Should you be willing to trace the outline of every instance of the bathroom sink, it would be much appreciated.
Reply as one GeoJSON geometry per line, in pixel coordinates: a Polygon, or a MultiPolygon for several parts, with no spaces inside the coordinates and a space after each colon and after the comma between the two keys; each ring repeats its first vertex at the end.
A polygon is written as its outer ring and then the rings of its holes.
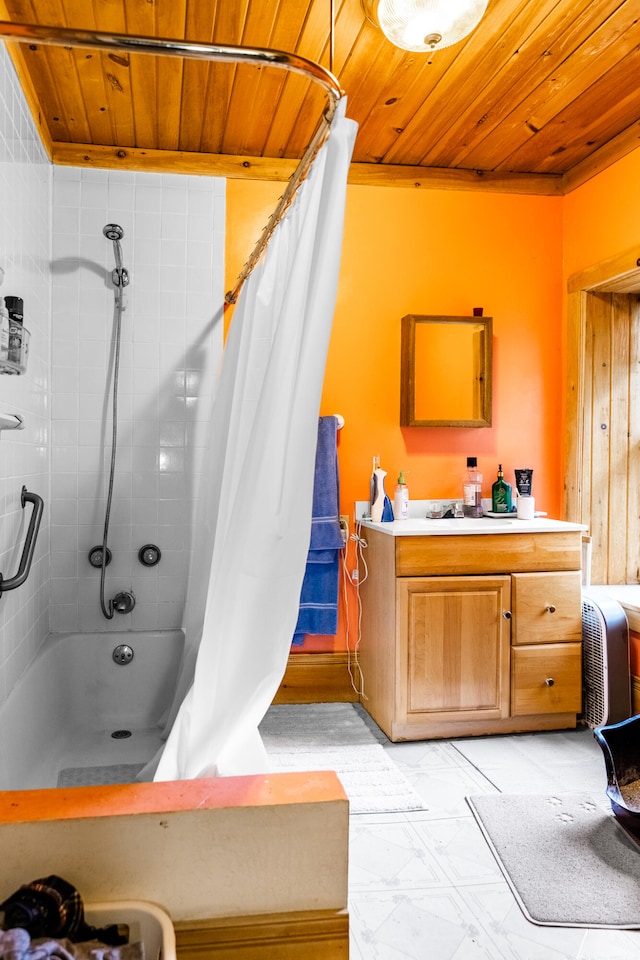
{"type": "Polygon", "coordinates": [[[450,531],[471,532],[476,531],[501,530],[513,523],[510,519],[502,519],[498,520],[486,518],[473,518],[465,517],[463,518],[431,519],[427,518],[412,519],[408,522],[422,526],[426,529],[436,531],[439,529],[450,531]]]}
{"type": "MultiPolygon", "coordinates": [[[[412,518],[387,525],[392,528],[387,531],[394,534],[413,535],[459,535],[479,533],[505,533],[514,526],[514,521],[509,519],[471,518],[459,518],[436,519],[426,518],[412,518]]],[[[384,529],[385,524],[379,526],[384,529]]]]}

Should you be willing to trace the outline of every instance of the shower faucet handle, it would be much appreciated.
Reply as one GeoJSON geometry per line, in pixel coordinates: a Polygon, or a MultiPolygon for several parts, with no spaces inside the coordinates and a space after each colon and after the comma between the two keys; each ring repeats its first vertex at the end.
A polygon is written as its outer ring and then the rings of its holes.
{"type": "Polygon", "coordinates": [[[157,565],[161,558],[161,552],[159,547],[154,544],[145,544],[138,552],[138,559],[141,564],[149,567],[157,565]]]}
{"type": "Polygon", "coordinates": [[[123,614],[127,614],[131,612],[135,605],[135,596],[132,591],[122,591],[116,595],[112,601],[112,607],[113,611],[123,614]]]}

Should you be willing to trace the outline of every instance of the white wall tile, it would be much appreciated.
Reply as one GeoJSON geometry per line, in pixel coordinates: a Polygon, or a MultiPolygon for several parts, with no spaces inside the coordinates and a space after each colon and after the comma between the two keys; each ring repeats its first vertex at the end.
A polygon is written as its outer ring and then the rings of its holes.
{"type": "Polygon", "coordinates": [[[18,499],[23,483],[44,497],[46,507],[31,577],[22,588],[4,595],[0,607],[0,702],[8,694],[49,632],[173,628],[182,624],[191,533],[188,519],[202,447],[194,442],[196,421],[207,408],[221,350],[221,323],[210,336],[212,313],[222,307],[225,182],[214,178],[51,166],[39,140],[5,47],[0,50],[0,145],[5,163],[0,166],[0,265],[6,271],[2,293],[25,297],[25,324],[31,331],[31,356],[27,377],[0,376],[0,410],[23,415],[26,429],[18,434],[0,433],[0,571],[9,577],[20,556],[16,543],[25,519],[18,499]],[[88,565],[87,551],[102,540],[110,460],[112,405],[107,393],[114,349],[113,246],[101,233],[106,222],[119,222],[126,232],[121,243],[124,262],[131,275],[122,322],[118,410],[119,430],[110,537],[114,560],[107,572],[107,598],[121,590],[137,586],[141,596],[132,615],[107,622],[98,608],[99,573],[88,565]],[[137,550],[146,542],[157,542],[163,554],[159,567],[147,570],[137,560],[137,550]]]}
{"type": "Polygon", "coordinates": [[[0,702],[26,668],[48,632],[49,518],[49,424],[48,403],[50,360],[51,166],[38,138],[5,47],[0,44],[0,149],[3,161],[0,167],[0,265],[6,273],[0,295],[18,295],[24,299],[25,325],[31,332],[29,367],[26,376],[0,375],[0,412],[21,414],[25,427],[21,432],[0,431],[0,571],[5,579],[17,573],[27,518],[31,516],[32,506],[20,507],[20,494],[23,485],[44,498],[45,510],[31,572],[25,584],[15,590],[3,593],[0,603],[0,702]]]}
{"type": "MultiPolygon", "coordinates": [[[[53,623],[64,623],[67,630],[148,629],[181,625],[190,543],[189,519],[192,490],[187,468],[200,449],[191,451],[195,406],[185,403],[185,393],[206,401],[219,360],[221,335],[204,361],[208,377],[195,377],[191,367],[191,338],[209,327],[213,305],[223,303],[223,261],[216,233],[217,220],[224,219],[224,193],[216,179],[89,170],[73,180],[54,169],[54,204],[73,218],[73,202],[76,197],[79,231],[74,240],[54,227],[53,248],[65,261],[53,277],[54,341],[77,343],[78,369],[74,375],[65,363],[64,375],[54,380],[53,423],[69,429],[71,417],[76,417],[78,450],[65,461],[78,466],[75,478],[67,466],[55,481],[54,500],[64,506],[74,488],[80,496],[74,534],[57,524],[52,531],[52,571],[60,586],[52,598],[53,623]],[[111,275],[114,265],[112,244],[101,234],[105,223],[120,222],[125,232],[121,242],[123,261],[131,277],[122,318],[118,408],[118,441],[109,544],[115,556],[107,571],[107,600],[120,589],[132,589],[138,598],[133,615],[106,621],[99,610],[98,580],[85,556],[91,545],[101,543],[111,444],[111,397],[105,401],[113,351],[115,316],[111,275]],[[139,547],[153,541],[172,558],[171,574],[164,574],[164,559],[150,572],[136,559],[139,547]],[[75,538],[78,544],[77,603],[69,601],[69,544],[75,538]],[[189,246],[189,209],[197,209],[197,241],[189,246]],[[171,596],[158,589],[159,577],[171,579],[171,596]]],[[[65,350],[55,351],[64,364],[65,350]]]]}

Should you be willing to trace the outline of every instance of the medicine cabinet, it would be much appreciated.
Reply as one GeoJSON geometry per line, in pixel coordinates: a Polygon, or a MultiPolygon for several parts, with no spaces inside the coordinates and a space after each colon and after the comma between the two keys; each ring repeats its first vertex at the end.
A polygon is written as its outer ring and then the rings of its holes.
{"type": "Polygon", "coordinates": [[[487,427],[492,423],[492,317],[436,316],[408,315],[402,318],[401,341],[401,405],[400,424],[406,426],[487,427]]]}

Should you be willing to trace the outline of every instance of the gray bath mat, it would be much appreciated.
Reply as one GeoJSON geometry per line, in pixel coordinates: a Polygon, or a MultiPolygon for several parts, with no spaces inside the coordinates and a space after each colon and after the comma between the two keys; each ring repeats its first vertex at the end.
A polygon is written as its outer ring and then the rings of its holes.
{"type": "Polygon", "coordinates": [[[601,803],[588,796],[559,793],[555,795],[485,795],[466,798],[524,914],[531,921],[539,925],[640,929],[640,848],[601,803]]]}
{"type": "Polygon", "coordinates": [[[65,768],[59,772],[57,787],[63,787],[105,785],[125,784],[133,782],[145,764],[115,764],[90,767],[79,767],[65,768]]]}
{"type": "Polygon", "coordinates": [[[336,772],[349,799],[351,813],[409,812],[424,809],[425,804],[401,771],[388,757],[375,735],[352,705],[347,703],[317,703],[300,705],[277,705],[270,707],[260,725],[260,731],[273,771],[278,772],[332,770],[336,772]]]}

